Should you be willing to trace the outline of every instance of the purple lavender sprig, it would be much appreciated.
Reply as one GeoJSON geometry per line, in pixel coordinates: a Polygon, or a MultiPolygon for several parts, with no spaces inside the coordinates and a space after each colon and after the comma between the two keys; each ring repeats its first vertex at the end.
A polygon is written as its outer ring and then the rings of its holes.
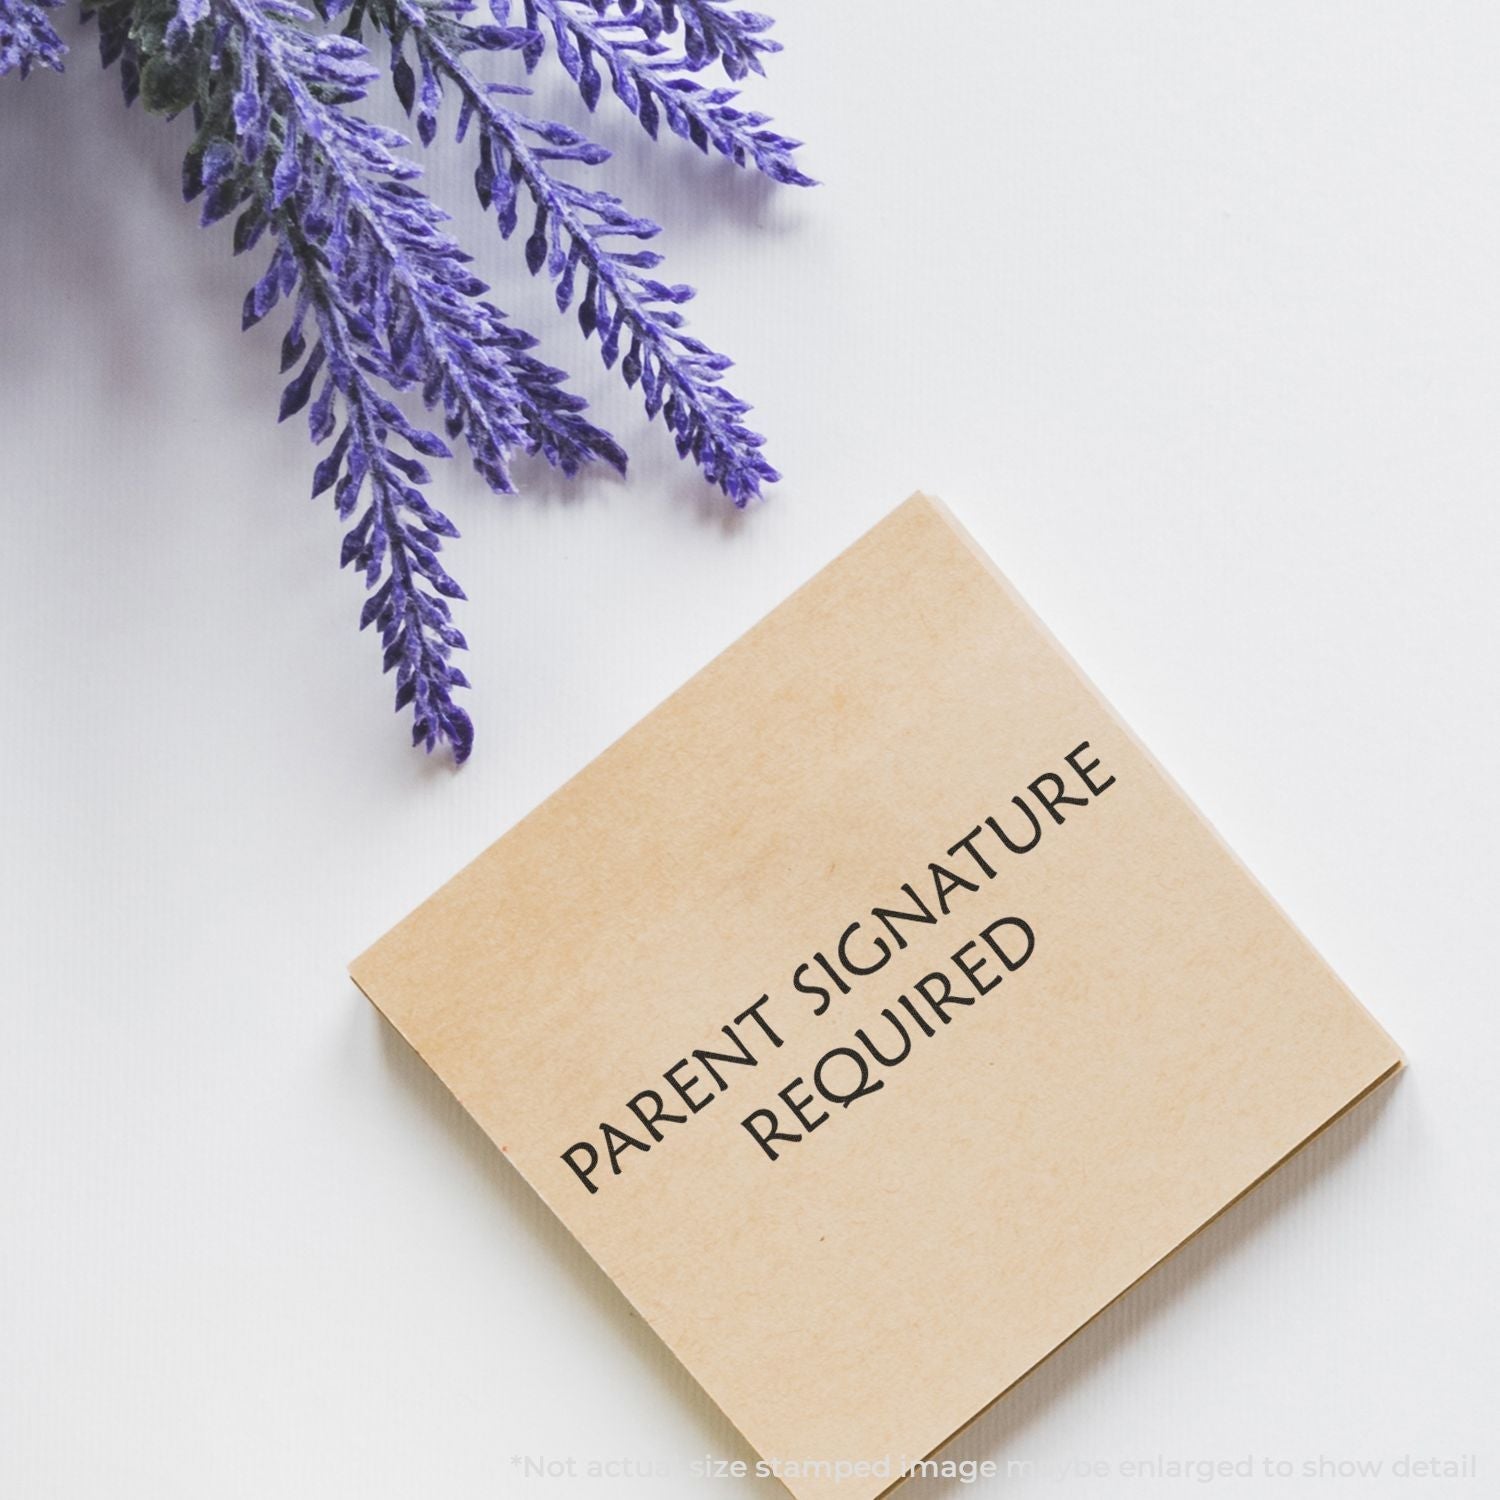
{"type": "Polygon", "coordinates": [[[282,420],[306,408],[314,442],[337,438],[314,475],[314,495],[332,489],[340,517],[354,520],[343,542],[342,562],[363,571],[370,593],[360,626],[377,625],[397,683],[396,708],[414,707],[413,739],[429,748],[446,741],[461,762],[472,745],[472,722],[451,696],[468,682],[449,657],[465,644],[447,601],[465,596],[438,559],[442,539],[458,532],[421,490],[431,479],[420,458],[450,456],[443,439],[416,427],[380,387],[399,392],[416,388],[427,407],[441,409],[449,438],[462,435],[477,470],[496,491],[514,491],[507,460],[513,449],[539,452],[569,473],[598,456],[623,470],[626,457],[612,439],[580,416],[585,402],[560,387],[561,374],[528,353],[535,341],[480,297],[487,287],[466,269],[468,258],[438,227],[443,216],[413,184],[421,169],[397,153],[405,140],[348,112],[377,74],[357,40],[309,33],[310,12],[285,0],[200,0],[196,13],[170,7],[158,13],[159,37],[137,7],[126,27],[117,4],[100,15],[105,60],[120,56],[125,91],[169,112],[189,100],[171,95],[173,80],[204,79],[191,97],[197,131],[184,165],[184,196],[202,198],[205,225],[237,211],[235,252],[250,250],[268,231],[276,244],[268,268],[245,299],[244,326],[260,321],[283,296],[297,301],[282,348],[283,371],[298,370],[282,394],[282,420]]]}
{"type": "MultiPolygon", "coordinates": [[[[564,312],[574,303],[580,269],[586,279],[577,318],[585,339],[598,333],[601,358],[608,369],[618,362],[627,386],[641,385],[647,416],[664,415],[680,456],[689,457],[740,507],[780,476],[760,451],[765,440],[742,421],[750,407],[721,383],[732,361],[682,331],[684,320],[678,308],[695,294],[686,284],[669,285],[649,275],[662,261],[654,251],[615,249],[610,239],[648,240],[659,233],[659,225],[629,212],[617,197],[557,177],[549,164],[561,161],[597,167],[610,153],[565,125],[534,120],[501,101],[526,91],[515,85],[483,82],[464,61],[471,35],[498,30],[465,26],[455,5],[427,0],[369,0],[367,15],[391,37],[393,79],[402,104],[414,115],[421,139],[431,142],[448,85],[460,99],[456,133],[460,140],[473,128],[480,144],[475,186],[482,203],[494,210],[502,236],[509,238],[519,225],[521,192],[530,199],[533,219],[524,254],[533,275],[545,268],[556,285],[556,305],[564,312]],[[415,56],[415,68],[402,50],[409,37],[415,56]]],[[[504,30],[531,63],[538,47],[534,30],[504,30]]]]}
{"type": "Polygon", "coordinates": [[[42,67],[61,72],[67,49],[47,18],[46,9],[56,7],[61,0],[0,0],[0,78],[17,69],[21,78],[26,78],[34,67],[42,67]]]}
{"type": "MultiPolygon", "coordinates": [[[[496,25],[467,25],[472,0],[357,0],[342,34],[329,34],[298,0],[96,0],[102,60],[119,64],[124,96],[168,117],[190,112],[195,132],[183,166],[184,196],[201,200],[204,225],[232,217],[235,253],[269,242],[270,262],[245,299],[243,325],[258,323],[283,299],[292,309],[282,348],[282,420],[304,411],[313,442],[332,445],[314,471],[313,494],[330,491],[346,529],[341,561],[365,575],[361,628],[378,626],[399,709],[412,708],[414,742],[468,757],[474,726],[452,695],[469,684],[451,655],[465,646],[449,601],[465,597],[439,557],[456,528],[429,500],[427,459],[452,457],[448,442],[461,439],[475,468],[495,491],[512,492],[511,455],[524,450],[571,474],[598,459],[624,473],[624,450],[583,415],[586,404],[496,305],[422,189],[404,138],[352,112],[378,74],[357,35],[366,17],[391,37],[393,83],[425,146],[433,141],[446,89],[458,102],[457,136],[473,127],[479,139],[478,191],[508,238],[518,226],[523,197],[535,214],[524,257],[533,275],[546,265],[561,310],[571,307],[581,270],[580,326],[671,426],[678,448],[740,505],[776,476],[742,419],[748,407],[721,385],[730,361],[683,333],[679,307],[692,292],[651,278],[660,256],[613,242],[652,238],[659,227],[628,212],[616,198],[557,177],[556,163],[600,164],[609,153],[564,126],[532,119],[505,101],[530,91],[518,83],[483,82],[470,64],[474,55],[517,55],[529,72],[549,48],[537,22],[551,22],[554,49],[592,103],[589,70],[602,57],[632,111],[654,134],[653,111],[677,133],[787,182],[808,180],[788,165],[793,144],[729,105],[730,91],[706,89],[681,75],[717,61],[734,77],[760,70],[766,19],[707,0],[523,0],[528,26],[507,26],[505,0],[496,25]],[[417,400],[440,417],[447,440],[410,419],[417,400]],[[673,55],[658,38],[681,29],[687,51],[673,55]]],[[[0,0],[7,48],[23,11],[34,35],[32,0],[0,0]]],[[[43,40],[0,54],[10,67],[52,58],[43,40]]],[[[324,22],[348,9],[351,0],[316,0],[324,22]]]]}
{"type": "MultiPolygon", "coordinates": [[[[735,107],[738,90],[706,87],[685,74],[702,70],[717,56],[732,79],[761,70],[760,54],[780,49],[761,35],[770,19],[751,13],[730,11],[709,0],[632,4],[607,0],[520,0],[528,27],[551,35],[556,54],[592,112],[603,90],[598,62],[608,70],[615,95],[654,140],[664,118],[669,129],[707,154],[711,147],[741,166],[752,165],[779,183],[812,186],[813,180],[798,169],[792,155],[801,143],[767,128],[768,116],[735,107]],[[677,56],[659,37],[674,28],[680,11],[687,38],[688,52],[677,56]]],[[[491,0],[492,9],[503,24],[512,0],[491,0]]],[[[539,50],[527,53],[528,64],[534,66],[539,50]]]]}
{"type": "Polygon", "coordinates": [[[314,476],[313,493],[332,489],[339,516],[354,521],[344,539],[340,562],[362,570],[370,593],[359,622],[381,630],[385,669],[397,672],[396,707],[413,706],[413,740],[429,748],[446,739],[461,762],[472,748],[472,722],[451,696],[468,682],[448,658],[466,643],[452,621],[449,600],[465,597],[438,558],[442,538],[458,534],[420,489],[430,478],[420,457],[447,457],[442,439],[415,426],[375,382],[400,392],[427,375],[422,398],[443,408],[451,432],[463,432],[476,467],[496,489],[511,486],[505,457],[543,413],[528,410],[504,355],[498,312],[476,299],[485,287],[464,268],[465,256],[437,227],[439,213],[412,184],[420,169],[394,153],[403,139],[338,107],[362,98],[373,73],[358,42],[310,35],[300,27],[312,16],[287,0],[200,0],[205,10],[210,88],[184,174],[185,197],[204,195],[203,222],[211,223],[240,208],[235,247],[248,250],[268,228],[277,241],[268,268],[246,298],[243,322],[251,326],[283,296],[299,295],[281,355],[284,371],[301,366],[282,394],[282,420],[306,407],[315,443],[334,437],[341,402],[343,428],[314,476]],[[398,453],[396,437],[416,456],[398,453]],[[311,314],[312,346],[303,330],[311,314]]]}

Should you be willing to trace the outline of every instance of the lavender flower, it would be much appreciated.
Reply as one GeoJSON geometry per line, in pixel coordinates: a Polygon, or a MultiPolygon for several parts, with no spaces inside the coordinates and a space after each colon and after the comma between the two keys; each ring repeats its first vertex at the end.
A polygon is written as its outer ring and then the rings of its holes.
{"type": "Polygon", "coordinates": [[[67,49],[49,22],[44,10],[57,6],[59,0],[0,0],[0,77],[16,69],[24,80],[34,66],[46,67],[58,72],[62,71],[62,61],[67,49]]]}
{"type": "MultiPolygon", "coordinates": [[[[523,0],[524,26],[510,26],[506,0],[496,0],[497,24],[467,25],[468,0],[361,0],[340,35],[320,28],[346,11],[350,0],[321,0],[320,16],[292,0],[103,0],[95,9],[104,64],[119,63],[125,98],[170,116],[190,111],[195,133],[184,163],[184,196],[201,200],[205,226],[234,215],[234,252],[270,244],[269,263],[244,300],[246,328],[285,300],[292,311],[282,346],[282,420],[304,411],[313,443],[332,445],[314,471],[313,495],[330,491],[347,528],[340,560],[362,572],[368,593],[359,624],[379,628],[386,670],[395,672],[397,709],[413,709],[413,742],[468,758],[474,726],[452,695],[469,684],[451,654],[465,646],[449,602],[465,597],[439,557],[456,528],[429,500],[427,459],[446,458],[457,439],[492,490],[513,492],[509,460],[516,450],[540,455],[569,475],[597,459],[624,473],[624,450],[583,415],[587,403],[565,388],[563,374],[531,353],[536,341],[495,306],[423,190],[404,138],[352,112],[378,75],[358,35],[365,19],[390,37],[394,88],[428,146],[447,90],[458,103],[457,137],[474,128],[480,150],[476,187],[508,239],[517,226],[523,193],[535,214],[524,257],[533,275],[546,265],[561,311],[572,305],[579,269],[587,279],[577,314],[585,337],[598,333],[603,361],[643,388],[648,414],[663,413],[679,449],[741,506],[777,475],[741,418],[749,407],[721,385],[729,361],[680,331],[689,288],[653,280],[654,252],[616,249],[613,239],[650,239],[659,227],[626,211],[616,198],[557,177],[554,163],[600,164],[609,154],[566,127],[533,119],[502,101],[529,92],[520,84],[482,81],[470,65],[474,54],[516,54],[529,72],[549,48],[539,23],[551,26],[552,47],[593,107],[597,56],[611,72],[617,94],[652,134],[663,117],[674,132],[787,183],[809,181],[790,162],[795,144],[730,106],[733,91],[704,88],[683,75],[718,61],[733,78],[761,68],[767,20],[708,0],[523,0]],[[440,418],[444,436],[416,425],[396,398],[407,392],[440,418]],[[682,29],[687,51],[677,56],[659,38],[682,29]]],[[[47,56],[35,47],[15,53],[21,69],[47,56]]]]}
{"type": "MultiPolygon", "coordinates": [[[[597,332],[606,368],[618,362],[627,385],[641,385],[648,416],[662,412],[682,457],[692,456],[709,480],[741,507],[780,476],[759,451],[764,440],[741,421],[749,406],[719,383],[731,361],[681,331],[684,319],[676,309],[694,294],[688,285],[668,285],[648,275],[662,260],[654,251],[620,251],[607,243],[614,238],[646,240],[659,233],[659,225],[628,212],[616,197],[560,179],[549,167],[555,161],[600,165],[609,153],[566,126],[533,120],[500,102],[523,89],[482,82],[464,61],[465,40],[476,32],[457,20],[453,6],[426,0],[369,0],[367,15],[391,37],[394,86],[425,142],[433,139],[447,84],[459,97],[458,138],[475,129],[480,143],[475,187],[483,204],[494,209],[502,236],[511,237],[520,222],[520,193],[532,203],[532,230],[525,243],[526,262],[533,275],[544,267],[556,284],[557,306],[565,312],[574,301],[580,268],[587,280],[578,307],[578,323],[586,338],[597,332]],[[415,56],[415,70],[402,49],[409,36],[415,56]]],[[[570,50],[563,58],[572,77],[581,78],[591,45],[607,46],[617,81],[630,78],[632,48],[659,48],[648,37],[616,42],[612,31],[605,41],[570,50]]],[[[481,30],[517,40],[530,66],[540,54],[536,31],[481,30]]],[[[560,0],[526,0],[526,18],[534,20],[537,6],[552,4],[561,16],[560,0]]],[[[591,104],[598,94],[584,89],[591,104]]]]}
{"type": "MultiPolygon", "coordinates": [[[[715,0],[644,0],[612,6],[605,0],[521,0],[528,26],[535,30],[545,21],[558,57],[592,111],[603,89],[596,58],[608,68],[614,93],[654,139],[664,117],[671,132],[690,140],[705,154],[711,146],[741,165],[752,164],[778,182],[809,186],[813,182],[796,167],[791,155],[800,143],[766,128],[768,117],[734,108],[737,90],[707,88],[683,74],[700,70],[718,56],[731,78],[741,78],[749,71],[763,72],[759,55],[780,48],[760,35],[770,24],[769,18],[752,13],[727,11],[715,0]],[[680,11],[687,40],[687,53],[675,56],[660,36],[675,29],[680,11]]],[[[504,20],[512,0],[492,0],[498,18],[504,20]]]]}

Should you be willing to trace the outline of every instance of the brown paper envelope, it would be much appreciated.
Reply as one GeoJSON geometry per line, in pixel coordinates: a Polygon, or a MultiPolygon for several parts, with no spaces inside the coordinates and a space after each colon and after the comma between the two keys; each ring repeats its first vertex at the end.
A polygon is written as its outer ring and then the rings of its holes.
{"type": "Polygon", "coordinates": [[[869,1500],[952,1435],[1076,1330],[1401,1062],[1398,1049],[1265,895],[939,503],[918,495],[873,529],[355,961],[354,980],[426,1060],[797,1497],[869,1500]]]}

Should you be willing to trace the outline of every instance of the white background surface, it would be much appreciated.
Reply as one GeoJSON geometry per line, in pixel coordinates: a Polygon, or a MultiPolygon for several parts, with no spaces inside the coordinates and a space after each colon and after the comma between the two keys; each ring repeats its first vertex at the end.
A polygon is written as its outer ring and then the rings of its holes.
{"type": "Polygon", "coordinates": [[[467,155],[445,150],[433,182],[481,264],[633,450],[633,479],[563,486],[527,467],[527,495],[507,501],[449,464],[436,494],[465,531],[450,564],[465,585],[480,745],[462,774],[406,750],[326,502],[305,499],[313,457],[301,430],[274,426],[276,325],[240,336],[238,302],[253,275],[176,195],[185,130],[124,111],[75,24],[69,75],[0,82],[0,403],[4,458],[0,1130],[0,1494],[31,1499],[772,1495],[774,1485],[691,1482],[696,1455],[748,1456],[729,1426],[345,979],[344,963],[914,487],[944,495],[1101,687],[1412,1057],[1412,1070],[1187,1249],[952,1445],[953,1457],[1059,1464],[1163,1457],[1292,1461],[1290,1481],[1013,1480],[975,1489],[1009,1496],[1495,1494],[1495,1080],[1495,488],[1500,459],[1500,12],[1491,4],[780,3],[786,52],[753,97],[810,143],[817,192],[775,191],[605,118],[629,200],[668,222],[669,270],[700,285],[694,330],[732,352],[787,481],[749,518],[726,514],[530,286],[513,291],[520,258],[466,202],[467,155]],[[519,1479],[513,1455],[671,1464],[677,1477],[640,1483],[519,1479]],[[1478,1455],[1479,1483],[1396,1481],[1389,1466],[1402,1455],[1478,1455]],[[1376,1481],[1301,1478],[1319,1457],[1384,1463],[1376,1481]]]}

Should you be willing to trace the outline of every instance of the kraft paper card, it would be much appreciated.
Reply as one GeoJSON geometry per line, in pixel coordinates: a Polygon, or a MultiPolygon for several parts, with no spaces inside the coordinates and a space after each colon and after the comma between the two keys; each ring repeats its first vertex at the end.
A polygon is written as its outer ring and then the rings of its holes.
{"type": "Polygon", "coordinates": [[[799,1500],[868,1500],[884,1491],[1300,1145],[1401,1065],[1398,1049],[1244,870],[940,504],[918,495],[899,508],[505,836],[352,965],[357,984],[420,1053],[799,1500]]]}

